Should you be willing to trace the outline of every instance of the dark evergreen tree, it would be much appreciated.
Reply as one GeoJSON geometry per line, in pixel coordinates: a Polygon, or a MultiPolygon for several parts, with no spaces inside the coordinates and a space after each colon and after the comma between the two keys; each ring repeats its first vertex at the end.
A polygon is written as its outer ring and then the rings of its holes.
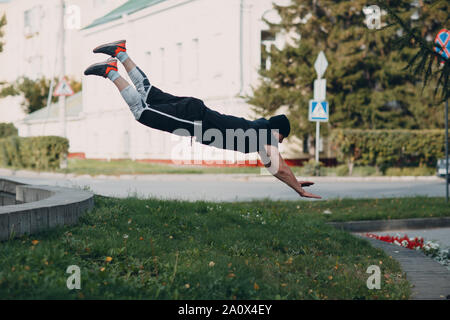
{"type": "Polygon", "coordinates": [[[383,0],[377,0],[378,5],[388,12],[389,22],[385,28],[398,27],[402,29],[404,34],[397,43],[400,50],[406,47],[416,47],[420,50],[412,57],[408,63],[408,68],[412,73],[423,76],[423,86],[425,87],[430,78],[436,80],[435,85],[435,94],[441,89],[440,97],[444,100],[449,99],[450,91],[448,85],[448,81],[450,69],[450,59],[443,58],[435,49],[443,50],[440,44],[433,41],[436,36],[436,32],[448,25],[450,14],[450,6],[448,0],[431,0],[415,1],[414,4],[416,8],[417,22],[411,25],[406,22],[403,12],[397,12],[389,6],[389,1],[383,0]]]}
{"type": "MultiPolygon", "coordinates": [[[[289,6],[274,6],[281,18],[281,23],[275,25],[268,22],[271,33],[299,34],[302,38],[290,41],[291,44],[280,50],[273,46],[267,54],[271,61],[270,70],[260,70],[261,82],[248,101],[255,106],[256,111],[264,115],[270,115],[283,106],[287,106],[290,118],[297,136],[301,137],[314,132],[314,123],[308,122],[308,101],[313,98],[313,82],[317,77],[314,66],[318,53],[323,50],[330,64],[324,76],[327,80],[327,99],[330,103],[330,123],[322,128],[343,128],[377,129],[390,128],[420,129],[441,127],[443,122],[442,108],[438,105],[431,88],[427,87],[421,93],[420,75],[411,74],[405,68],[410,60],[416,53],[417,49],[406,47],[400,48],[392,45],[402,39],[402,29],[393,27],[376,30],[371,30],[366,26],[363,8],[368,5],[367,1],[293,0],[289,6]]],[[[388,1],[390,8],[401,14],[406,22],[412,26],[415,22],[411,17],[417,8],[411,5],[411,1],[388,1]]],[[[429,14],[421,16],[424,21],[424,33],[434,35],[440,27],[429,14]]],[[[380,17],[385,24],[386,14],[380,17]]]]}

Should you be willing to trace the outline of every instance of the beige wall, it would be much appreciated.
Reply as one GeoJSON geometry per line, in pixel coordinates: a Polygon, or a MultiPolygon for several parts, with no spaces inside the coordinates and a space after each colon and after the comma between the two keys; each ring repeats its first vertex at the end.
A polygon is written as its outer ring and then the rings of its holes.
{"type": "MultiPolygon", "coordinates": [[[[152,84],[175,95],[195,96],[203,99],[208,106],[220,112],[250,118],[256,118],[250,107],[239,95],[251,93],[251,85],[257,85],[260,60],[260,33],[263,26],[261,19],[264,13],[272,8],[272,1],[258,0],[246,0],[243,13],[243,46],[242,51],[243,73],[241,77],[240,0],[171,0],[140,11],[130,16],[91,29],[83,30],[85,47],[94,47],[101,43],[126,38],[129,54],[148,76],[152,84]]],[[[125,102],[112,84],[100,78],[86,76],[83,80],[83,106],[89,120],[97,123],[96,127],[88,126],[89,136],[95,136],[86,152],[88,157],[97,158],[104,154],[119,158],[125,156],[115,143],[97,143],[93,141],[103,141],[109,135],[113,136],[112,141],[122,141],[125,131],[130,142],[128,149],[132,158],[144,159],[166,159],[176,157],[171,153],[181,148],[171,135],[147,128],[134,121],[125,102]]],[[[185,154],[192,150],[209,159],[229,159],[235,157],[242,161],[242,155],[198,145],[191,147],[189,138],[183,141],[185,154]]],[[[84,51],[82,56],[85,66],[107,57],[95,55],[88,51],[84,51]]],[[[252,154],[246,159],[256,159],[258,155],[252,154]]],[[[121,74],[126,75],[125,70],[120,66],[121,74]]]]}
{"type": "MultiPolygon", "coordinates": [[[[104,60],[107,56],[93,54],[92,49],[99,44],[120,39],[127,39],[129,54],[148,75],[152,84],[174,94],[193,96],[203,99],[208,106],[220,112],[250,118],[256,118],[249,105],[239,95],[251,94],[251,87],[257,85],[259,80],[258,71],[260,64],[260,34],[262,29],[267,28],[262,21],[262,16],[272,9],[272,0],[168,0],[112,22],[85,30],[67,32],[67,73],[83,78],[83,112],[78,120],[68,120],[68,134],[71,152],[85,152],[88,158],[102,158],[164,159],[185,158],[187,153],[196,152],[202,159],[244,159],[242,154],[220,150],[195,144],[191,146],[190,139],[175,141],[172,135],[148,128],[136,122],[118,92],[110,81],[97,77],[81,77],[82,72],[89,64],[104,60]],[[241,2],[243,4],[242,45],[241,49],[241,2]]],[[[56,31],[58,27],[58,0],[33,1],[15,0],[16,5],[7,12],[16,19],[9,27],[15,31],[8,31],[9,36],[19,35],[17,40],[11,41],[7,49],[0,57],[15,57],[23,63],[9,66],[9,71],[0,71],[0,78],[14,79],[20,74],[33,75],[28,56],[40,56],[43,62],[39,70],[49,78],[53,73],[56,54],[56,31]],[[45,13],[42,32],[28,40],[23,35],[23,11],[37,3],[43,6],[45,13]],[[33,45],[35,49],[25,50],[33,45]]],[[[125,1],[108,0],[67,0],[68,4],[74,3],[80,6],[83,27],[125,1]]],[[[32,135],[42,131],[42,124],[35,123],[24,127],[19,134],[32,135]]],[[[290,158],[295,158],[297,146],[282,146],[290,158]]],[[[59,123],[46,124],[46,132],[57,131],[59,123]]],[[[246,157],[255,160],[257,155],[253,154],[246,157]]],[[[119,72],[126,75],[121,65],[119,72]]]]}
{"type": "MultiPolygon", "coordinates": [[[[7,24],[4,29],[5,35],[2,40],[5,44],[4,49],[0,54],[2,68],[0,70],[0,82],[12,82],[23,76],[34,79],[43,76],[50,78],[54,76],[58,77],[60,72],[60,44],[59,40],[60,18],[60,0],[14,0],[8,3],[0,3],[0,15],[6,14],[7,24]],[[30,12],[32,17],[29,21],[33,28],[26,28],[25,15],[26,10],[30,12]]],[[[85,67],[79,58],[84,48],[81,33],[76,29],[67,29],[65,50],[66,56],[66,74],[80,80],[82,72],[85,67]]],[[[104,14],[127,0],[66,0],[66,7],[77,5],[80,9],[80,25],[84,26],[91,22],[94,18],[104,14]]],[[[0,122],[13,122],[18,126],[18,121],[25,116],[20,105],[23,100],[19,97],[0,99],[0,122]]]]}

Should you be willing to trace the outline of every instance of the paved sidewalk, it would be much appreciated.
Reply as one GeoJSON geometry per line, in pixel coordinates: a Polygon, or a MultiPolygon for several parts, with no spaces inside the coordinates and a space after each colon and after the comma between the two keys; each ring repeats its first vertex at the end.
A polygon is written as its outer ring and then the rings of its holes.
{"type": "MultiPolygon", "coordinates": [[[[80,188],[89,187],[94,193],[106,196],[121,197],[127,197],[131,195],[138,195],[146,198],[151,197],[163,199],[171,199],[193,201],[201,200],[210,201],[246,201],[260,199],[283,200],[311,200],[302,198],[294,191],[274,177],[270,176],[248,175],[196,175],[186,174],[130,176],[100,176],[93,178],[89,176],[79,176],[43,173],[42,174],[18,171],[11,175],[0,169],[0,176],[25,183],[80,188]]],[[[435,177],[401,177],[389,178],[383,177],[359,178],[358,182],[355,178],[334,177],[302,177],[301,179],[315,182],[314,186],[307,188],[310,192],[321,195],[324,200],[342,198],[388,198],[417,196],[440,197],[445,196],[445,186],[444,182],[435,177]]]]}
{"type": "Polygon", "coordinates": [[[412,250],[378,240],[365,237],[362,237],[367,240],[375,247],[381,249],[398,261],[400,264],[402,269],[406,274],[408,280],[413,286],[411,299],[420,300],[430,299],[435,300],[450,299],[450,272],[442,265],[428,257],[420,251],[412,250]]]}

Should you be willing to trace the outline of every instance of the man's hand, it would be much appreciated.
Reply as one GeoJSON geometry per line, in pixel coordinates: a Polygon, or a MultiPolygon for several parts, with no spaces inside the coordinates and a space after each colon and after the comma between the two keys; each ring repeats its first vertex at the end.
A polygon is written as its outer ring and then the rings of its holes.
{"type": "Polygon", "coordinates": [[[298,192],[301,197],[309,198],[322,199],[322,197],[308,192],[303,189],[302,189],[298,192]]]}
{"type": "Polygon", "coordinates": [[[293,173],[289,167],[279,153],[278,149],[275,146],[267,145],[265,147],[266,152],[260,152],[261,159],[270,173],[296,191],[302,197],[318,199],[322,199],[320,196],[307,192],[302,188],[313,185],[314,183],[310,181],[298,181],[293,173]]]}
{"type": "Polygon", "coordinates": [[[315,182],[305,181],[298,181],[301,186],[304,187],[308,187],[315,184],[313,183],[315,182]]]}
{"type": "MultiPolygon", "coordinates": [[[[308,192],[303,189],[302,189],[298,192],[300,196],[308,198],[322,199],[322,197],[308,192]]],[[[302,187],[308,187],[314,184],[314,182],[308,181],[298,181],[298,182],[301,186],[302,187]]]]}

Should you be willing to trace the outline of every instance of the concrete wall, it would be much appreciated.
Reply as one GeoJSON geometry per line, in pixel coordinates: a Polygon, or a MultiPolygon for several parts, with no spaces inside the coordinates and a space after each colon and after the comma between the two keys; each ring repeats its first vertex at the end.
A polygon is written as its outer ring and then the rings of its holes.
{"type": "MultiPolygon", "coordinates": [[[[261,56],[261,31],[268,28],[262,20],[264,14],[273,9],[272,0],[169,0],[147,8],[117,20],[82,31],[86,48],[92,48],[104,42],[127,38],[128,52],[132,58],[147,74],[152,84],[163,90],[179,96],[194,96],[203,99],[206,105],[222,113],[253,119],[258,117],[241,96],[251,93],[251,87],[258,85],[261,56]]],[[[240,162],[246,160],[256,161],[259,157],[256,153],[247,155],[213,148],[191,142],[189,138],[183,138],[148,128],[136,122],[116,88],[110,82],[98,77],[83,77],[83,109],[86,119],[80,122],[80,134],[69,139],[82,141],[83,150],[88,158],[118,159],[122,158],[164,160],[182,160],[209,161],[220,164],[240,162]]],[[[80,56],[86,66],[107,57],[103,55],[95,55],[89,50],[84,50],[80,56]]],[[[125,69],[119,64],[120,73],[126,77],[125,69]]],[[[285,148],[284,143],[280,149],[283,154],[285,148]]]]}
{"type": "Polygon", "coordinates": [[[66,188],[43,186],[30,186],[8,180],[0,179],[0,192],[6,194],[9,199],[12,193],[16,195],[16,202],[24,202],[21,204],[11,205],[7,205],[0,207],[0,240],[5,240],[27,234],[32,234],[58,226],[69,225],[76,224],[80,216],[86,211],[93,208],[94,202],[92,193],[80,190],[66,188]],[[11,191],[15,188],[14,192],[11,191]]]}
{"type": "Polygon", "coordinates": [[[0,206],[13,205],[17,204],[15,195],[14,195],[7,193],[0,192],[0,206]]]}

